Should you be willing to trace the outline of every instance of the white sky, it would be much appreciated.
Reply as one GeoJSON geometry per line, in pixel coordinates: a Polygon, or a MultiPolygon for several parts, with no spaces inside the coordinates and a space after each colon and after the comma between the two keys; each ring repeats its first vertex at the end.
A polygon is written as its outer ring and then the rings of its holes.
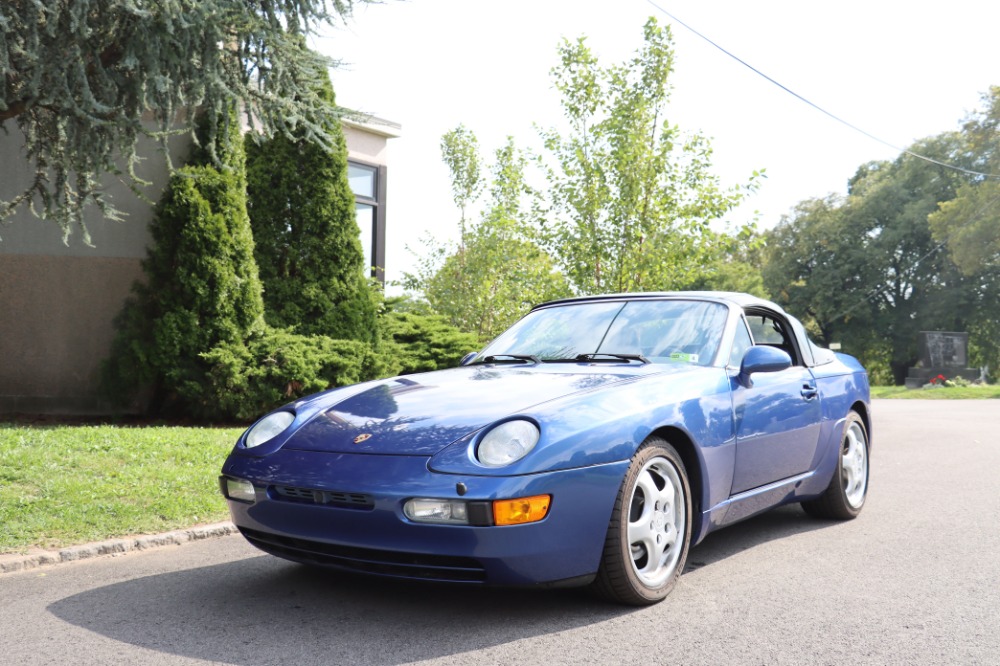
{"type": "MultiPolygon", "coordinates": [[[[390,141],[387,216],[387,278],[393,280],[414,263],[405,246],[416,248],[426,231],[442,239],[457,236],[458,212],[451,200],[448,172],[440,158],[439,137],[462,122],[476,133],[486,158],[511,134],[520,146],[538,146],[533,123],[546,127],[561,126],[561,114],[549,75],[560,39],[584,36],[604,66],[625,60],[642,44],[642,26],[650,14],[672,26],[676,56],[668,118],[683,130],[699,131],[713,139],[714,169],[726,185],[744,183],[754,169],[767,169],[762,189],[729,219],[743,222],[759,210],[761,227],[770,228],[800,200],[843,191],[857,167],[870,160],[895,158],[899,153],[847,128],[767,82],[665,16],[646,0],[410,0],[359,7],[349,24],[314,42],[314,47],[344,63],[331,74],[339,103],[402,124],[402,137],[390,141]]],[[[999,3],[977,0],[942,2],[883,0],[820,2],[804,0],[664,0],[658,4],[729,51],[817,105],[893,145],[904,148],[917,139],[957,128],[966,114],[978,107],[980,94],[1000,81],[999,3]]]]}

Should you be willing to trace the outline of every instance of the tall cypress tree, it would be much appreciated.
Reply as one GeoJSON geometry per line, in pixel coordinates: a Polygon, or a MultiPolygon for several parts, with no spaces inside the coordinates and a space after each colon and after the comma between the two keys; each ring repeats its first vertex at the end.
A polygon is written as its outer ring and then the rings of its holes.
{"type": "MultiPolygon", "coordinates": [[[[256,247],[255,254],[263,285],[267,322],[279,328],[293,327],[296,332],[369,342],[376,341],[376,309],[368,283],[356,218],[354,197],[348,182],[346,144],[339,122],[325,126],[331,151],[302,136],[279,135],[265,141],[248,135],[246,144],[249,212],[256,247]]],[[[334,91],[325,70],[318,73],[317,90],[331,107],[335,106],[334,91]]]]}
{"type": "Polygon", "coordinates": [[[222,143],[196,148],[191,164],[173,173],[150,227],[153,243],[143,264],[145,282],[137,283],[118,321],[119,333],[105,368],[105,383],[109,393],[120,401],[132,399],[137,392],[150,391],[151,409],[156,412],[181,412],[195,416],[210,415],[215,411],[202,398],[208,364],[199,355],[222,343],[240,343],[263,328],[263,305],[260,282],[253,254],[253,238],[246,209],[245,155],[234,113],[227,116],[232,125],[218,136],[222,143]]]}

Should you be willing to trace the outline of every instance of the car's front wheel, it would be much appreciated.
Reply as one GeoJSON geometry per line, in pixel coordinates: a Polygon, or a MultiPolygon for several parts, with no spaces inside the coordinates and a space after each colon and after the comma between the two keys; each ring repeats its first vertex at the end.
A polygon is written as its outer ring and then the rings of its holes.
{"type": "Polygon", "coordinates": [[[844,520],[856,518],[863,507],[867,496],[869,472],[869,443],[863,420],[855,411],[849,412],[844,425],[844,432],[838,457],[838,466],[829,485],[823,495],[816,499],[802,502],[803,509],[814,517],[844,520]]]}
{"type": "Polygon", "coordinates": [[[609,527],[598,573],[592,587],[599,595],[617,602],[632,605],[648,605],[662,600],[673,588],[685,564],[691,537],[691,503],[690,488],[684,464],[676,450],[662,438],[650,437],[636,452],[618,494],[609,527]]]}

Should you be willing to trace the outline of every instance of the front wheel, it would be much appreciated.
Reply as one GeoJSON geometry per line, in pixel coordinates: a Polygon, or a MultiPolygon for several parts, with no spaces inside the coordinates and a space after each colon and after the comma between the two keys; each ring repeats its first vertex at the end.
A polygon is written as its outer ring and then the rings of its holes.
{"type": "Polygon", "coordinates": [[[869,472],[869,443],[863,421],[856,412],[852,411],[848,414],[844,427],[844,433],[838,458],[838,466],[828,487],[818,499],[801,502],[806,512],[815,517],[842,520],[853,519],[859,514],[864,505],[867,496],[869,472]]]}
{"type": "Polygon", "coordinates": [[[673,588],[685,564],[691,537],[691,503],[690,488],[684,464],[676,450],[660,437],[650,437],[636,452],[618,494],[610,522],[600,566],[592,588],[599,595],[616,602],[633,605],[648,605],[662,600],[673,588]]]}

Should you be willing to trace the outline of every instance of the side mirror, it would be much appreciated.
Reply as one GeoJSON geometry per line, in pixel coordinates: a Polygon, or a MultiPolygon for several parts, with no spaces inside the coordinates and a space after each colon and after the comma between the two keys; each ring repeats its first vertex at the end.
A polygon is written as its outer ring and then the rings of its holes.
{"type": "Polygon", "coordinates": [[[753,346],[745,353],[741,366],[738,381],[744,386],[750,389],[753,385],[751,375],[760,372],[778,372],[789,368],[793,363],[788,353],[778,348],[767,346],[753,346]]]}
{"type": "Polygon", "coordinates": [[[460,366],[464,366],[469,364],[480,352],[470,352],[463,356],[460,362],[460,366]]]}

